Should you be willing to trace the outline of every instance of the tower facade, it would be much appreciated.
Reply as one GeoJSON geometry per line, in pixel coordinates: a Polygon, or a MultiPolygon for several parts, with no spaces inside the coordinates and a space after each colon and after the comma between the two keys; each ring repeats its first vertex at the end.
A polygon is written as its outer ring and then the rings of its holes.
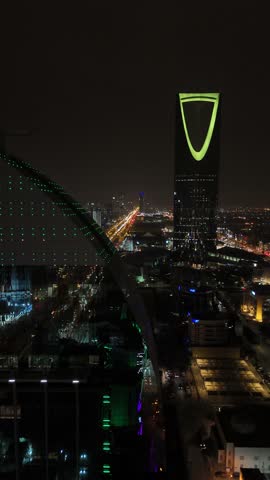
{"type": "Polygon", "coordinates": [[[174,213],[174,250],[178,253],[177,258],[200,264],[206,259],[208,251],[214,251],[216,247],[216,211],[218,199],[218,180],[220,149],[220,93],[178,93],[176,107],[175,158],[174,213]]]}

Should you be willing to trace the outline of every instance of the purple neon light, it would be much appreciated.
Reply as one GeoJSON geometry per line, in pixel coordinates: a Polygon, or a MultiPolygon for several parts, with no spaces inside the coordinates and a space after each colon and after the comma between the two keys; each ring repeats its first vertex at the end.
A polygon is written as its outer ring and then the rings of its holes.
{"type": "Polygon", "coordinates": [[[142,403],[141,398],[139,398],[137,406],[137,412],[140,412],[142,408],[142,403]]]}
{"type": "Polygon", "coordinates": [[[138,436],[142,436],[143,432],[143,425],[141,422],[137,435],[138,433],[138,436]]]}

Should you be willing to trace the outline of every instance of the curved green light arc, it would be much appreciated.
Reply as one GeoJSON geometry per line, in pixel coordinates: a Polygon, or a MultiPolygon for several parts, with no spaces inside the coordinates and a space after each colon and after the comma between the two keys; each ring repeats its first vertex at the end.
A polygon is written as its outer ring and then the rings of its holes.
{"type": "Polygon", "coordinates": [[[184,93],[179,93],[179,100],[184,129],[187,142],[190,151],[193,157],[197,161],[201,161],[204,157],[209,147],[214,129],[218,107],[219,101],[219,93],[192,94],[184,93]],[[207,133],[202,147],[199,151],[195,150],[191,142],[186,122],[184,111],[183,104],[189,102],[193,102],[198,101],[211,102],[214,104],[210,121],[207,133]]]}

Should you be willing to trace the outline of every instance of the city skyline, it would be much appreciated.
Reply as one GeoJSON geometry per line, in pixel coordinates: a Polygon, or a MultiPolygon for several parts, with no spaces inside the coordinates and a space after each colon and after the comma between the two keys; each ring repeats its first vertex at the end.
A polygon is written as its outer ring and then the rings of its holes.
{"type": "Polygon", "coordinates": [[[174,98],[177,91],[221,91],[223,99],[223,114],[221,148],[220,207],[243,205],[254,207],[268,206],[268,178],[270,171],[268,159],[267,116],[270,100],[267,90],[269,75],[266,70],[266,27],[263,13],[248,7],[215,7],[209,2],[207,6],[199,7],[194,16],[191,7],[179,6],[135,9],[132,14],[118,8],[89,6],[75,11],[66,6],[64,24],[60,5],[44,11],[42,17],[30,7],[20,7],[15,17],[6,4],[4,15],[12,20],[12,36],[8,20],[3,26],[2,57],[5,73],[1,78],[2,90],[0,125],[2,129],[31,129],[33,134],[25,137],[9,138],[7,144],[8,150],[26,160],[60,184],[83,204],[93,198],[105,202],[114,191],[125,191],[130,198],[137,198],[137,191],[145,191],[146,199],[159,205],[172,206],[173,176],[174,98]]]}
{"type": "Polygon", "coordinates": [[[0,476],[8,480],[57,479],[62,480],[104,480],[117,477],[174,479],[207,480],[230,478],[265,480],[270,477],[270,441],[266,423],[270,418],[270,227],[268,139],[269,79],[268,66],[268,17],[261,8],[238,4],[196,3],[96,4],[89,2],[42,4],[31,2],[3,5],[0,35],[1,55],[0,164],[0,435],[1,439],[0,476]]]}

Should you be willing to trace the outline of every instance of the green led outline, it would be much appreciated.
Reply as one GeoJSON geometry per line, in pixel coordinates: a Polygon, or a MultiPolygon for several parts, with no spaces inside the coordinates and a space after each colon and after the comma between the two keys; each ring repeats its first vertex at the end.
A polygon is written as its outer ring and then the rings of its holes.
{"type": "Polygon", "coordinates": [[[216,118],[219,101],[219,93],[204,93],[197,94],[179,93],[179,100],[186,139],[191,153],[193,157],[196,161],[201,161],[204,157],[209,147],[214,129],[216,118]],[[210,102],[214,103],[210,122],[205,140],[201,149],[198,151],[193,148],[189,135],[186,123],[183,105],[183,103],[190,102],[194,101],[201,101],[210,102]]]}

